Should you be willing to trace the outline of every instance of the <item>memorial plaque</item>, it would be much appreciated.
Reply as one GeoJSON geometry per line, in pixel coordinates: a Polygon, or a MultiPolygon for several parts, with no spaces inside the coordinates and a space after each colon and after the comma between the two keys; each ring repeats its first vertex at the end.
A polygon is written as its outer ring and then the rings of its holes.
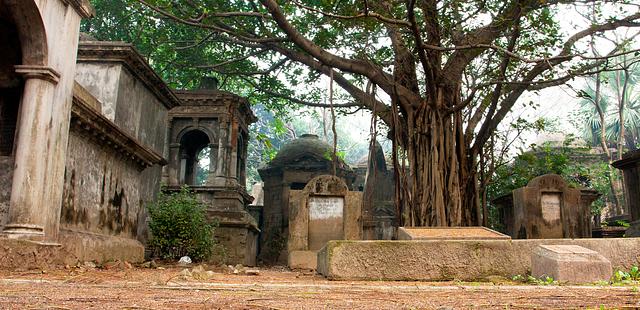
{"type": "Polygon", "coordinates": [[[546,193],[542,192],[540,197],[541,201],[541,205],[542,215],[543,219],[547,222],[552,222],[561,220],[561,193],[546,193]]]}
{"type": "Polygon", "coordinates": [[[308,237],[309,243],[309,250],[318,250],[322,248],[328,240],[342,240],[344,237],[343,216],[344,210],[344,197],[327,197],[313,196],[308,199],[309,211],[309,233],[308,237]]]}

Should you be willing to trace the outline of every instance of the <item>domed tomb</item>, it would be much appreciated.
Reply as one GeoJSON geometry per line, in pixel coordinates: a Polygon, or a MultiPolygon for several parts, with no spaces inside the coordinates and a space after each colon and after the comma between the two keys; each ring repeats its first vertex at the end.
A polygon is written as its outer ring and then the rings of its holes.
{"type": "MultiPolygon", "coordinates": [[[[262,234],[260,240],[259,259],[268,264],[281,263],[287,263],[286,241],[288,235],[289,215],[289,190],[302,190],[310,180],[319,175],[333,175],[332,162],[332,156],[333,146],[319,139],[317,135],[305,134],[296,139],[288,142],[266,166],[258,171],[264,183],[264,198],[262,234]]],[[[336,171],[336,176],[340,178],[351,188],[355,178],[355,174],[345,162],[338,157],[336,171]]]]}

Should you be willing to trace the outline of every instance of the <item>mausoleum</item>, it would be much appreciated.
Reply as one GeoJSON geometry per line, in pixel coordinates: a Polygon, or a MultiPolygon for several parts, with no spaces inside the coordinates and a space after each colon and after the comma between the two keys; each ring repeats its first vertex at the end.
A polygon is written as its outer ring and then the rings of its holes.
{"type": "MultiPolygon", "coordinates": [[[[331,154],[333,150],[332,146],[322,141],[316,135],[306,134],[299,138],[289,142],[280,150],[271,162],[259,170],[260,175],[264,183],[264,201],[262,234],[260,240],[260,251],[259,258],[266,263],[277,263],[286,264],[287,260],[286,248],[289,231],[289,190],[303,190],[309,181],[315,177],[321,175],[332,174],[332,163],[331,154]]],[[[340,159],[337,159],[336,176],[343,180],[348,188],[352,187],[355,175],[349,166],[340,159]]]]}

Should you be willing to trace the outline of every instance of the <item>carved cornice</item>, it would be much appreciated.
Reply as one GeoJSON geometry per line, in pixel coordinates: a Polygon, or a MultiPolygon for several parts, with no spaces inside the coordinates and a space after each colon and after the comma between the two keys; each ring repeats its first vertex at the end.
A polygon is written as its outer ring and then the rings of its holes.
{"type": "Polygon", "coordinates": [[[71,127],[75,128],[86,133],[105,146],[112,149],[117,152],[121,153],[123,157],[133,161],[138,165],[141,170],[156,164],[165,166],[167,162],[162,156],[151,149],[141,144],[138,140],[122,130],[114,123],[100,113],[95,107],[100,106],[100,102],[77,83],[74,86],[73,102],[71,118],[71,127]]]}
{"type": "Polygon", "coordinates": [[[220,90],[176,90],[175,92],[181,102],[181,105],[186,107],[190,106],[194,107],[209,106],[225,107],[227,114],[233,114],[233,117],[238,118],[246,131],[249,125],[257,121],[257,119],[253,112],[247,99],[232,93],[220,90]]]}
{"type": "Polygon", "coordinates": [[[39,79],[51,82],[55,85],[59,82],[60,75],[57,71],[50,67],[33,65],[15,65],[15,72],[21,75],[26,79],[39,79]]]}
{"type": "Polygon", "coordinates": [[[78,13],[82,18],[89,18],[94,16],[95,14],[95,10],[88,0],[60,0],[64,3],[72,6],[78,13]]]}
{"type": "Polygon", "coordinates": [[[78,63],[86,62],[101,63],[117,62],[122,64],[149,89],[153,92],[163,105],[169,109],[180,105],[180,101],[169,87],[165,83],[160,76],[158,76],[139,52],[135,48],[132,44],[121,42],[89,41],[80,41],[78,49],[78,63]]]}

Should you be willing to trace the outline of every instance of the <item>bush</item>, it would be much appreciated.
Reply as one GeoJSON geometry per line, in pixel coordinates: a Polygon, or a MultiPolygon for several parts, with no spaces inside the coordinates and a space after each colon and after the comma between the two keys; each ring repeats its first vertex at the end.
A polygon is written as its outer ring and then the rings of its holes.
{"type": "Polygon", "coordinates": [[[206,208],[186,186],[179,191],[167,194],[162,190],[157,201],[149,206],[149,211],[151,218],[149,226],[152,235],[149,244],[150,248],[156,256],[166,259],[176,259],[186,255],[197,261],[208,260],[211,256],[215,242],[213,235],[217,223],[212,223],[207,220],[206,213],[206,208]]]}

